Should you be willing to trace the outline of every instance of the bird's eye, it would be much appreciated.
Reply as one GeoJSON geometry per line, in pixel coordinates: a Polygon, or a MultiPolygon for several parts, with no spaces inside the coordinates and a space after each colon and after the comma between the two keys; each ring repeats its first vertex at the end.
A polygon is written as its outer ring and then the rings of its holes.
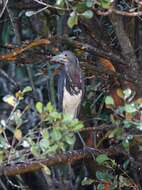
{"type": "Polygon", "coordinates": [[[65,54],[65,57],[67,57],[67,54],[65,54]]]}

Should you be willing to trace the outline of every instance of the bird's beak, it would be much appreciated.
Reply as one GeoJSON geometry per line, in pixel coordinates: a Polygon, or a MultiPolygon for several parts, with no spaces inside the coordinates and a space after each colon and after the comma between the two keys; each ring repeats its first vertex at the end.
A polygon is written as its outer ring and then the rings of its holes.
{"type": "Polygon", "coordinates": [[[65,57],[61,54],[54,56],[51,58],[51,62],[55,62],[63,64],[67,61],[67,58],[65,57]]]}

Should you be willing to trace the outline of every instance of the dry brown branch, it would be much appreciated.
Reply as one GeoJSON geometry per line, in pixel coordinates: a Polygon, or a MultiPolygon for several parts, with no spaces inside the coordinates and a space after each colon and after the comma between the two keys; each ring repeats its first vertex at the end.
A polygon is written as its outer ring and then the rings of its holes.
{"type": "Polygon", "coordinates": [[[46,45],[50,44],[50,41],[47,39],[38,39],[36,40],[35,40],[27,45],[26,46],[14,49],[12,52],[2,55],[0,55],[0,61],[11,61],[16,59],[16,57],[25,51],[29,50],[28,49],[36,47],[42,45],[46,45]]]}

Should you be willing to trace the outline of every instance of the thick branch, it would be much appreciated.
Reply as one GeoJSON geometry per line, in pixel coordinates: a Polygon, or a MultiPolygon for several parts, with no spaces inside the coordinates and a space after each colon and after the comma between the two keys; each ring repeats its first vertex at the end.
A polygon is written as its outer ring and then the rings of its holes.
{"type": "MultiPolygon", "coordinates": [[[[105,149],[105,151],[100,149],[92,148],[87,147],[83,149],[70,151],[68,152],[62,153],[52,156],[49,157],[45,159],[40,159],[32,161],[31,160],[27,160],[27,161],[23,163],[19,163],[8,165],[2,166],[1,164],[0,171],[0,176],[4,176],[2,175],[9,176],[13,176],[30,172],[38,171],[38,170],[42,169],[45,164],[48,167],[54,166],[62,164],[73,163],[74,161],[91,158],[94,159],[94,155],[95,157],[98,156],[100,154],[106,154],[110,157],[114,157],[114,156],[122,154],[126,157],[129,158],[129,156],[126,151],[124,151],[121,147],[117,146],[117,147],[105,149]]],[[[138,161],[137,166],[141,164],[138,161]]]]}
{"type": "Polygon", "coordinates": [[[112,22],[113,25],[118,39],[122,50],[122,53],[126,61],[127,68],[126,68],[125,72],[125,76],[126,80],[128,79],[132,79],[133,81],[137,86],[135,90],[137,91],[137,95],[138,93],[141,97],[141,92],[140,92],[142,84],[141,75],[140,71],[139,73],[139,67],[136,58],[134,50],[129,38],[128,37],[128,36],[124,29],[124,24],[121,16],[113,14],[111,18],[112,22]]]}
{"type": "Polygon", "coordinates": [[[16,59],[16,57],[29,49],[35,47],[42,45],[46,45],[50,44],[50,41],[47,39],[38,39],[34,41],[33,41],[27,45],[26,46],[14,49],[12,52],[2,55],[0,55],[0,61],[11,61],[16,59]]]}
{"type": "Polygon", "coordinates": [[[62,164],[73,163],[74,161],[91,158],[94,159],[94,155],[95,157],[98,156],[100,154],[106,154],[110,157],[113,157],[117,155],[122,154],[128,157],[128,156],[127,152],[122,149],[122,148],[118,146],[119,147],[105,149],[105,151],[100,149],[92,148],[87,147],[83,149],[70,151],[68,152],[62,153],[52,156],[51,156],[46,159],[38,159],[40,160],[29,161],[29,160],[23,163],[20,163],[2,166],[0,168],[0,176],[4,175],[7,176],[13,176],[30,172],[37,171],[43,168],[43,165],[45,165],[48,167],[54,166],[62,164]]]}
{"type": "Polygon", "coordinates": [[[136,56],[135,55],[134,50],[130,41],[130,40],[127,35],[124,29],[124,26],[123,21],[121,16],[116,15],[112,15],[111,19],[118,39],[122,50],[122,53],[127,62],[126,63],[127,65],[131,67],[132,67],[132,65],[134,70],[138,70],[138,64],[136,60],[136,56]]]}
{"type": "Polygon", "coordinates": [[[120,63],[125,64],[125,61],[121,58],[122,57],[118,55],[113,52],[109,51],[109,52],[103,49],[89,45],[90,44],[83,43],[76,40],[72,41],[74,40],[68,40],[70,39],[63,37],[65,38],[61,38],[61,40],[63,43],[70,44],[70,46],[74,46],[72,47],[77,48],[83,50],[92,54],[93,56],[94,54],[99,56],[102,57],[107,58],[115,62],[119,62],[120,63]]]}
{"type": "Polygon", "coordinates": [[[114,13],[115,14],[123,16],[131,17],[142,16],[142,11],[131,12],[123,11],[118,10],[113,8],[111,8],[106,11],[102,11],[95,9],[93,9],[97,15],[103,16],[107,16],[114,13]]]}
{"type": "Polygon", "coordinates": [[[48,167],[58,165],[60,164],[71,163],[74,161],[80,160],[86,158],[92,157],[92,153],[93,154],[97,155],[96,154],[101,151],[94,149],[92,149],[88,151],[86,150],[76,150],[65,153],[58,154],[51,157],[49,157],[46,159],[42,159],[34,161],[29,161],[22,163],[17,164],[8,166],[1,166],[0,169],[0,175],[13,176],[20,174],[26,173],[28,172],[37,171],[43,168],[43,165],[47,165],[48,167]]]}

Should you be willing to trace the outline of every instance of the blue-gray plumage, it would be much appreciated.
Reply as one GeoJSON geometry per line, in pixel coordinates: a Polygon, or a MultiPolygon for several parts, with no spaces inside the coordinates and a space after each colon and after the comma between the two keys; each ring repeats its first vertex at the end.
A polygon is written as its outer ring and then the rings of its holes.
{"type": "Polygon", "coordinates": [[[80,107],[81,100],[82,100],[84,85],[82,74],[79,64],[79,62],[77,58],[72,52],[68,51],[63,51],[62,53],[52,58],[52,61],[56,61],[62,64],[64,64],[64,67],[60,74],[58,81],[58,92],[59,110],[62,111],[64,113],[72,115],[74,118],[77,117],[78,112],[80,107]]]}

